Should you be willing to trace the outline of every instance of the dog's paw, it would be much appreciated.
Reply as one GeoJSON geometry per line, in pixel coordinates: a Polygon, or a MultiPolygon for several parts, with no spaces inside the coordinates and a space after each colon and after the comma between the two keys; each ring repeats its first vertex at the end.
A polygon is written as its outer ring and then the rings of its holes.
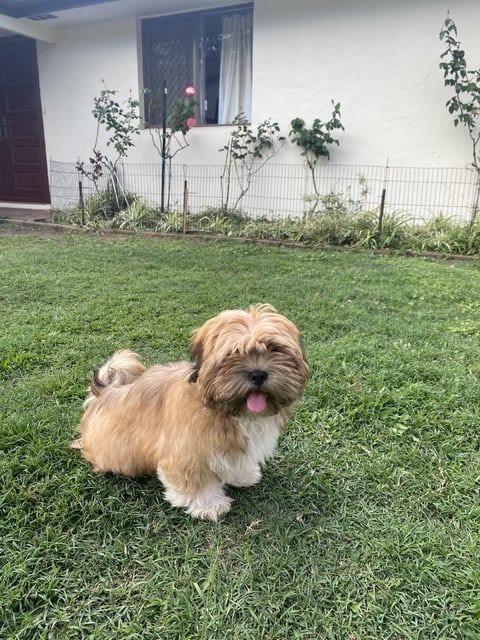
{"type": "Polygon", "coordinates": [[[225,495],[222,484],[214,484],[205,488],[196,495],[185,495],[179,492],[166,482],[160,469],[157,474],[164,484],[165,490],[164,494],[165,498],[172,506],[177,507],[184,508],[186,512],[194,518],[217,521],[223,515],[231,509],[232,498],[225,495]]]}
{"type": "Polygon", "coordinates": [[[211,520],[216,522],[222,516],[228,512],[231,508],[232,498],[225,496],[220,502],[210,504],[198,505],[198,503],[192,505],[187,509],[187,513],[193,517],[204,520],[211,520]]]}

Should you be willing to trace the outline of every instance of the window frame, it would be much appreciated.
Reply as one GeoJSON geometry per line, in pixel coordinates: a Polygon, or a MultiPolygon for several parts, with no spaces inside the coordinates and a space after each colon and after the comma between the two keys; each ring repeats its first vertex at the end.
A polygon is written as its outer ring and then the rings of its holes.
{"type": "MultiPolygon", "coordinates": [[[[192,84],[197,92],[195,97],[197,104],[195,112],[198,127],[221,126],[230,126],[231,123],[218,123],[218,112],[217,116],[217,122],[204,122],[204,113],[201,113],[201,106],[205,102],[207,92],[206,77],[206,65],[202,62],[205,58],[205,53],[202,49],[206,22],[210,16],[223,16],[236,13],[251,14],[253,26],[254,6],[253,1],[244,3],[207,9],[155,16],[141,19],[140,23],[141,57],[139,67],[141,75],[141,86],[143,87],[141,103],[142,113],[147,128],[157,128],[162,126],[161,118],[157,116],[152,122],[148,122],[146,117],[147,113],[145,94],[145,90],[148,86],[147,82],[149,74],[147,67],[152,64],[153,52],[147,50],[146,39],[150,38],[149,48],[153,47],[152,43],[154,38],[151,34],[155,27],[154,22],[158,23],[160,32],[162,22],[173,21],[179,19],[185,21],[191,20],[192,76],[192,84]],[[146,34],[147,28],[151,31],[147,38],[146,34]]],[[[183,95],[169,94],[167,100],[171,99],[170,104],[183,95]]],[[[157,92],[158,98],[163,97],[163,86],[157,92]]],[[[160,36],[158,42],[162,41],[160,36]]],[[[167,111],[171,110],[167,106],[167,111]]]]}

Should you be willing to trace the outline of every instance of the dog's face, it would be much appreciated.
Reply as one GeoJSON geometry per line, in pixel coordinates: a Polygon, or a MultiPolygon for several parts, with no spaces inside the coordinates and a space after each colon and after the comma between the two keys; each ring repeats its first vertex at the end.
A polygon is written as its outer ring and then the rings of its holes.
{"type": "Polygon", "coordinates": [[[190,350],[195,363],[195,369],[191,382],[197,384],[206,404],[228,415],[255,414],[275,414],[290,407],[299,397],[308,380],[309,370],[304,358],[298,330],[292,322],[278,313],[269,305],[251,306],[248,312],[239,310],[225,311],[205,323],[193,336],[190,343],[190,350]]]}

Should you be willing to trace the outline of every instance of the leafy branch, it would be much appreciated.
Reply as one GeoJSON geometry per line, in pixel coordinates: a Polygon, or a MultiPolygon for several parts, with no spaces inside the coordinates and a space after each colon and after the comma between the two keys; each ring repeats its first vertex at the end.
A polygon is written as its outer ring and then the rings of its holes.
{"type": "Polygon", "coordinates": [[[476,172],[477,177],[476,194],[472,208],[471,223],[474,223],[479,209],[480,201],[480,156],[479,152],[480,134],[479,120],[480,112],[480,70],[468,70],[465,53],[457,39],[457,27],[448,13],[439,35],[440,39],[448,45],[441,55],[442,61],[439,65],[444,75],[444,83],[446,87],[453,89],[453,95],[446,103],[447,109],[454,117],[454,126],[462,125],[466,127],[471,141],[472,149],[472,161],[471,165],[476,172]]]}
{"type": "Polygon", "coordinates": [[[439,64],[444,74],[444,86],[453,88],[454,94],[446,103],[448,111],[454,115],[454,126],[462,124],[467,127],[473,146],[473,158],[474,166],[478,166],[479,158],[477,149],[480,139],[480,131],[477,124],[480,113],[480,70],[468,70],[464,51],[457,40],[457,29],[453,20],[448,15],[440,32],[440,38],[448,46],[440,58],[445,61],[439,64]]]}
{"type": "MultiPolygon", "coordinates": [[[[150,134],[153,145],[160,157],[170,160],[179,152],[189,146],[186,136],[188,132],[196,123],[194,118],[195,108],[197,104],[193,97],[187,95],[179,98],[174,102],[171,113],[167,116],[165,132],[162,127],[155,126],[150,126],[147,120],[145,122],[150,134]]],[[[146,113],[158,113],[160,109],[158,96],[152,89],[145,89],[144,93],[146,97],[146,113]]]]}
{"type": "Polygon", "coordinates": [[[311,128],[307,128],[304,120],[300,118],[296,118],[291,121],[291,130],[289,134],[291,142],[302,148],[301,155],[305,157],[306,163],[311,173],[315,197],[314,211],[318,204],[320,196],[316,182],[315,169],[320,158],[325,156],[328,160],[330,156],[329,146],[333,144],[340,145],[339,140],[333,137],[332,132],[336,130],[345,130],[341,120],[340,103],[335,103],[332,99],[333,111],[331,117],[328,121],[322,122],[318,117],[314,120],[311,128]]]}
{"type": "Polygon", "coordinates": [[[110,90],[106,86],[100,93],[98,97],[94,97],[94,106],[92,113],[97,123],[92,155],[89,159],[89,165],[84,162],[77,162],[76,168],[79,173],[92,181],[98,193],[98,182],[106,170],[110,176],[112,186],[119,209],[125,196],[118,174],[118,165],[121,159],[127,156],[129,148],[134,146],[133,136],[140,133],[138,109],[140,103],[131,96],[122,105],[115,99],[116,91],[110,90]],[[113,148],[117,155],[112,159],[98,148],[100,133],[102,126],[110,134],[106,141],[106,145],[113,148]]]}
{"type": "Polygon", "coordinates": [[[243,198],[249,190],[256,174],[260,171],[267,162],[277,155],[285,142],[285,137],[279,136],[280,128],[278,123],[268,119],[260,123],[255,132],[244,113],[240,113],[234,119],[233,124],[237,127],[232,131],[229,142],[220,151],[226,151],[224,170],[221,177],[222,193],[222,206],[225,211],[229,210],[229,205],[232,174],[233,173],[239,187],[239,192],[230,211],[235,212],[243,198]]]}

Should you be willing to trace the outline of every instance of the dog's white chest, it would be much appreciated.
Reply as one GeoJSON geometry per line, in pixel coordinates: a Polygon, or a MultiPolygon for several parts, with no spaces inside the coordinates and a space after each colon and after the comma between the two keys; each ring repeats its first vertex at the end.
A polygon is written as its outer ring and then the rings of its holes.
{"type": "Polygon", "coordinates": [[[244,419],[240,421],[241,427],[248,439],[247,457],[257,463],[261,464],[272,455],[275,449],[283,420],[277,415],[264,418],[260,418],[256,416],[244,419]]]}
{"type": "Polygon", "coordinates": [[[212,457],[210,464],[212,470],[218,475],[222,482],[236,486],[249,486],[257,483],[261,477],[260,467],[274,452],[283,420],[279,415],[265,417],[254,416],[242,418],[239,422],[239,427],[246,437],[247,441],[246,451],[226,455],[218,454],[212,457]]]}

